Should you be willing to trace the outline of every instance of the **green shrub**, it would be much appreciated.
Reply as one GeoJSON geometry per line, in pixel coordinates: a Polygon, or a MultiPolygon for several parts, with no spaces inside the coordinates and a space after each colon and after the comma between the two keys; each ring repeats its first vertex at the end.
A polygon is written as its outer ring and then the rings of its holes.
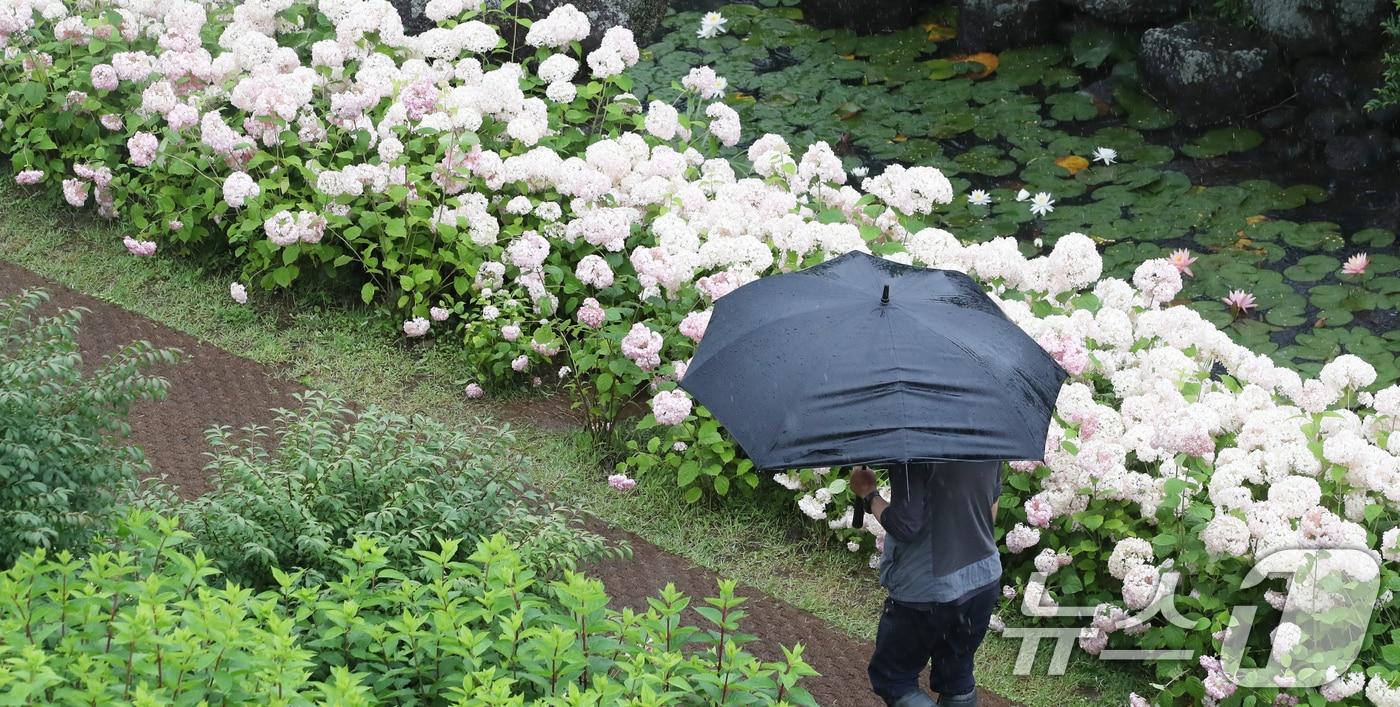
{"type": "Polygon", "coordinates": [[[176,515],[230,580],[259,588],[273,585],[275,569],[304,569],[311,578],[336,571],[335,553],[361,535],[375,538],[393,564],[411,563],[419,549],[431,546],[434,537],[468,538],[503,532],[534,567],[549,572],[575,568],[577,562],[609,552],[603,538],[578,528],[571,511],[547,505],[504,470],[503,453],[512,436],[508,428],[487,436],[473,436],[426,418],[402,416],[373,406],[359,413],[318,392],[299,396],[300,408],[278,411],[274,430],[256,426],[237,432],[225,427],[211,429],[206,436],[213,449],[209,466],[217,488],[212,493],[185,503],[164,492],[148,496],[148,505],[176,515]]]}
{"type": "Polygon", "coordinates": [[[175,352],[156,349],[144,341],[127,347],[86,373],[76,338],[82,310],[63,310],[51,316],[37,316],[37,310],[49,297],[44,291],[28,290],[0,301],[0,567],[7,566],[18,554],[32,547],[79,547],[86,543],[93,528],[101,527],[120,485],[146,466],[139,449],[114,442],[130,433],[125,418],[133,402],[163,398],[168,387],[165,380],[140,373],[156,363],[174,363],[175,352]]]}
{"type": "Polygon", "coordinates": [[[278,571],[278,588],[257,594],[231,583],[217,582],[212,562],[171,519],[137,511],[86,558],[77,560],[70,552],[25,554],[0,582],[0,702],[54,704],[413,704],[506,705],[546,699],[551,704],[815,704],[797,682],[815,672],[801,660],[801,646],[786,650],[783,662],[761,662],[740,648],[750,638],[738,633],[743,598],[734,596],[732,583],[721,583],[719,596],[698,610],[708,627],[683,626],[680,616],[689,601],[668,586],[644,613],[610,610],[601,583],[570,572],[546,585],[501,534],[479,542],[466,560],[459,560],[458,540],[444,540],[440,552],[421,551],[411,564],[394,568],[383,543],[368,537],[332,554],[344,570],[335,580],[306,583],[278,571]]]}
{"type": "MultiPolygon", "coordinates": [[[[1400,104],[1400,13],[1387,19],[1385,27],[1386,31],[1391,40],[1395,51],[1385,53],[1384,59],[1384,75],[1382,84],[1377,90],[1377,96],[1366,105],[1367,110],[1375,110],[1392,105],[1400,104]]],[[[1400,0],[1396,0],[1397,14],[1400,12],[1400,0]]]]}

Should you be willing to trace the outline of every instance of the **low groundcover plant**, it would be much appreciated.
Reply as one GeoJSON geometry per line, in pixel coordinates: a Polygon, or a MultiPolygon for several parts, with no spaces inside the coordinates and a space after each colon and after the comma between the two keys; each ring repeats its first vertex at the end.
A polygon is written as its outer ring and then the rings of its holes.
{"type": "Polygon", "coordinates": [[[136,342],[86,370],[76,341],[83,310],[67,309],[44,315],[40,311],[50,297],[42,290],[30,290],[0,300],[0,567],[7,567],[21,552],[34,547],[83,549],[92,534],[104,528],[125,484],[147,467],[140,449],[122,443],[129,430],[125,417],[135,403],[164,398],[167,388],[166,380],[146,373],[153,365],[174,363],[177,353],[136,342]]]}
{"type": "Polygon", "coordinates": [[[341,569],[330,579],[311,581],[277,570],[275,587],[258,593],[222,579],[210,560],[172,518],[132,510],[85,557],[37,550],[20,556],[15,566],[0,574],[0,694],[16,704],[526,704],[815,704],[798,681],[815,673],[802,660],[800,646],[786,650],[782,661],[762,662],[741,648],[750,638],[737,631],[743,601],[726,582],[701,611],[707,628],[685,625],[680,616],[690,601],[668,585],[643,612],[610,610],[602,583],[568,571],[555,581],[540,580],[502,535],[475,543],[444,539],[436,549],[421,548],[412,562],[394,567],[377,539],[363,537],[333,553],[341,569]]]}
{"type": "Polygon", "coordinates": [[[394,566],[409,563],[438,536],[469,539],[501,533],[511,540],[516,552],[537,571],[553,575],[588,561],[622,553],[599,536],[583,529],[576,514],[549,504],[513,477],[505,458],[506,446],[515,439],[509,431],[481,428],[466,432],[420,416],[404,416],[373,406],[361,411],[349,410],[341,401],[315,392],[298,395],[299,407],[278,411],[274,428],[214,428],[206,434],[212,450],[208,467],[215,487],[210,493],[185,502],[158,484],[149,485],[137,502],[178,517],[225,576],[241,584],[261,588],[273,585],[274,572],[300,570],[313,580],[338,571],[337,553],[361,537],[374,537],[394,566]]]}

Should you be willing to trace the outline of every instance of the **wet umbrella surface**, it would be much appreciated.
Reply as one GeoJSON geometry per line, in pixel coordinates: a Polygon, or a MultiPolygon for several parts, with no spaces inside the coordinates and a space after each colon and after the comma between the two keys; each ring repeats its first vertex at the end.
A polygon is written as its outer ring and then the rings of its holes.
{"type": "Polygon", "coordinates": [[[757,280],[719,299],[704,337],[681,384],[725,426],[760,470],[921,461],[1041,459],[1057,392],[1068,374],[1033,340],[1006,317],[969,275],[908,266],[855,251],[806,270],[757,280]]]}

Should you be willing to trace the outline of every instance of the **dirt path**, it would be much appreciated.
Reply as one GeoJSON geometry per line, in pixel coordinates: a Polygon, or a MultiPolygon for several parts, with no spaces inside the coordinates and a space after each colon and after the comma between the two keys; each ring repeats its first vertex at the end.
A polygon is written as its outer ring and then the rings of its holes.
{"type": "MultiPolygon", "coordinates": [[[[132,411],[133,442],[143,449],[153,468],[164,475],[188,498],[206,492],[211,484],[203,469],[207,447],[202,432],[214,425],[271,424],[273,408],[295,406],[293,394],[305,388],[278,377],[274,371],[121,308],[71,290],[8,263],[0,262],[0,298],[28,288],[45,288],[52,296],[54,307],[87,307],[78,339],[88,362],[93,362],[134,340],[147,340],[158,346],[180,348],[185,356],[179,364],[156,371],[172,383],[167,401],[139,405],[132,411]]],[[[764,660],[781,659],[780,645],[804,644],[804,658],[823,675],[803,682],[821,705],[875,707],[882,703],[869,693],[865,668],[872,646],[834,629],[816,617],[758,591],[743,587],[740,593],[749,598],[743,630],[761,639],[748,647],[764,660]]],[[[591,528],[611,538],[627,540],[633,549],[632,559],[594,564],[587,571],[604,582],[615,605],[645,609],[646,600],[669,582],[696,601],[715,592],[717,576],[630,533],[593,521],[591,528]]],[[[1014,703],[984,690],[983,707],[1000,707],[1014,703]]]]}

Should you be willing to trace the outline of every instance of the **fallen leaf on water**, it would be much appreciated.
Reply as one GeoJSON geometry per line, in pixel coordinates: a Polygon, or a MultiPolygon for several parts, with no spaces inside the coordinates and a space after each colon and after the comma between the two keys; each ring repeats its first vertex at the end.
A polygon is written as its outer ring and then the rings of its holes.
{"type": "Polygon", "coordinates": [[[1270,220],[1266,215],[1260,214],[1246,217],[1246,223],[1251,226],[1270,220]]]}
{"type": "Polygon", "coordinates": [[[997,70],[999,66],[999,58],[997,54],[987,52],[975,53],[977,54],[955,56],[950,58],[955,61],[973,62],[981,65],[986,68],[982,72],[968,74],[972,79],[980,79],[989,76],[997,70]]]}
{"type": "Polygon", "coordinates": [[[902,134],[898,134],[892,138],[892,142],[899,143],[905,142],[909,139],[907,135],[902,134]]]}
{"type": "Polygon", "coordinates": [[[1076,174],[1090,166],[1088,160],[1082,157],[1075,155],[1067,155],[1056,160],[1055,163],[1059,166],[1067,170],[1071,176],[1076,174]]]}
{"type": "Polygon", "coordinates": [[[840,54],[839,57],[846,60],[854,60],[856,55],[852,54],[840,54]]]}

